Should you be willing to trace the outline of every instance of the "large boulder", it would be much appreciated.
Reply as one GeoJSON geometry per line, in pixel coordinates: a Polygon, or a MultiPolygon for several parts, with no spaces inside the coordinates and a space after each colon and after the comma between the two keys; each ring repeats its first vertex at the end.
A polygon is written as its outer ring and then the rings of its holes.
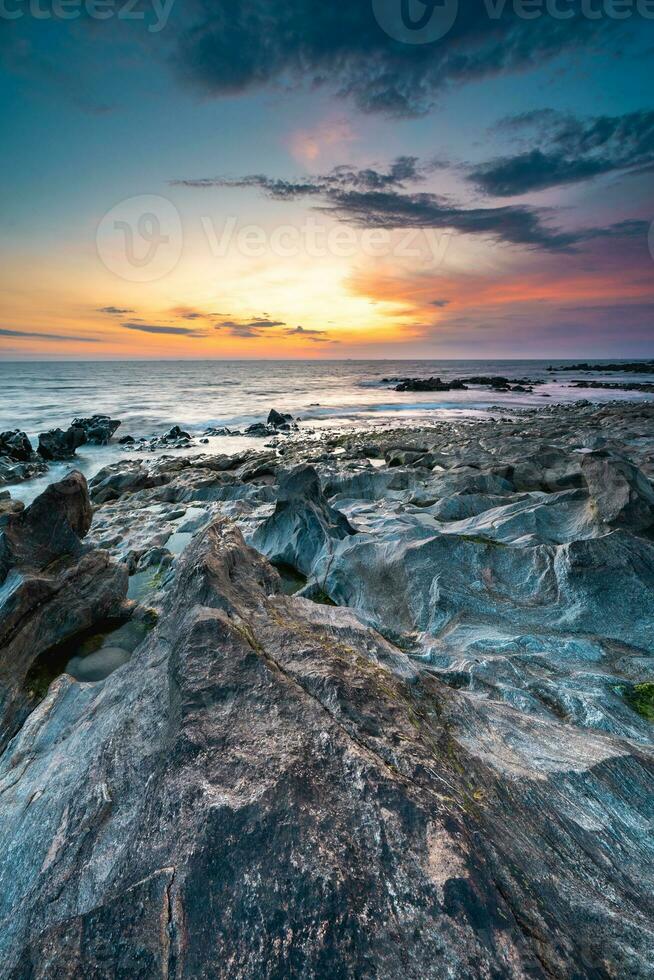
{"type": "Polygon", "coordinates": [[[625,527],[637,532],[646,530],[654,526],[654,488],[645,475],[631,462],[607,451],[597,451],[583,455],[582,474],[593,504],[600,518],[607,524],[614,527],[625,527]]]}
{"type": "Polygon", "coordinates": [[[106,415],[99,414],[88,418],[77,418],[73,420],[72,427],[82,429],[85,434],[87,442],[91,444],[104,445],[108,443],[121,424],[119,420],[112,419],[106,415]]]}
{"type": "Polygon", "coordinates": [[[277,503],[274,513],[256,530],[253,540],[254,546],[274,562],[290,565],[305,575],[309,575],[318,557],[332,551],[334,543],[356,533],[344,515],[330,505],[322,490],[317,472],[311,466],[301,465],[286,473],[280,480],[277,503]]]}
{"type": "Polygon", "coordinates": [[[73,458],[77,448],[84,445],[87,441],[86,432],[82,427],[70,426],[66,431],[59,428],[45,432],[40,434],[37,452],[44,459],[50,461],[61,461],[73,458]]]}
{"type": "Polygon", "coordinates": [[[9,459],[21,462],[32,460],[34,453],[32,445],[27,435],[23,432],[17,429],[12,431],[7,431],[0,433],[0,457],[4,456],[9,459]]]}

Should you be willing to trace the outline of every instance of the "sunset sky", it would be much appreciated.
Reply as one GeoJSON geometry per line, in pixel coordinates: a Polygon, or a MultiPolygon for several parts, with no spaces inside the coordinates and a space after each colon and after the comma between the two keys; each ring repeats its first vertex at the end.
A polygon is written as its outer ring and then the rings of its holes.
{"type": "MultiPolygon", "coordinates": [[[[106,8],[112,15],[98,21],[91,5],[69,0],[70,21],[53,15],[61,8],[41,0],[39,17],[22,0],[6,0],[0,22],[2,181],[0,358],[96,358],[654,357],[654,108],[651,97],[654,54],[654,3],[558,0],[566,16],[519,17],[520,4],[444,0],[455,20],[442,37],[409,44],[398,19],[401,0],[353,0],[348,4],[309,0],[177,0],[170,8],[142,0],[127,19],[122,0],[106,8]]],[[[408,0],[416,18],[431,11],[421,0],[408,0]]]]}

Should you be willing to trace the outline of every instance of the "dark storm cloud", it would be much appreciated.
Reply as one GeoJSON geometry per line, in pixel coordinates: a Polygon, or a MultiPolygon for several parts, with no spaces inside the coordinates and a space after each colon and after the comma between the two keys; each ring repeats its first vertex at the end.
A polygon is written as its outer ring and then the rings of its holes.
{"type": "Polygon", "coordinates": [[[196,338],[206,336],[203,332],[189,328],[182,327],[154,325],[137,322],[126,322],[121,325],[126,329],[150,334],[169,335],[178,335],[196,338]]]}
{"type": "Polygon", "coordinates": [[[101,343],[101,339],[78,335],[63,335],[34,331],[25,331],[6,328],[0,328],[0,336],[6,337],[29,338],[33,338],[66,342],[101,343]]]}
{"type": "Polygon", "coordinates": [[[514,135],[527,132],[531,147],[517,154],[498,158],[473,168],[467,178],[485,193],[496,196],[515,196],[556,186],[575,183],[613,172],[640,172],[654,168],[654,111],[641,111],[619,116],[606,116],[583,120],[549,110],[543,110],[504,120],[498,130],[514,135]],[[536,128],[538,133],[528,133],[536,128]]]}
{"type": "Polygon", "coordinates": [[[561,19],[543,15],[535,19],[518,17],[512,4],[490,3],[486,0],[461,0],[456,20],[447,34],[434,43],[415,45],[394,40],[377,22],[371,0],[353,0],[349,3],[331,3],[319,0],[251,0],[247,4],[226,0],[200,0],[180,13],[178,45],[174,59],[181,76],[210,95],[235,94],[274,83],[329,87],[340,95],[351,96],[363,111],[409,116],[429,110],[441,90],[448,85],[532,67],[566,50],[574,51],[599,42],[603,35],[615,37],[621,25],[607,18],[593,19],[583,16],[581,0],[571,0],[565,5],[571,16],[561,19]]]}

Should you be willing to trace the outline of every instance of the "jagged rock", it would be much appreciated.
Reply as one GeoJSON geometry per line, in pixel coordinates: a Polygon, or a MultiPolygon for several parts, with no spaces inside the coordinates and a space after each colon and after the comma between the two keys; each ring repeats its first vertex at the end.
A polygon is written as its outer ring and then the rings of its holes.
{"type": "Polygon", "coordinates": [[[99,445],[104,445],[108,443],[121,424],[120,420],[113,420],[108,416],[99,414],[89,418],[77,418],[73,420],[72,427],[77,428],[81,428],[84,432],[88,443],[99,445]]]}
{"type": "Polygon", "coordinates": [[[312,466],[299,466],[282,477],[280,481],[277,503],[274,514],[258,528],[254,537],[254,545],[273,561],[289,565],[307,575],[319,555],[331,551],[333,543],[356,533],[345,517],[330,505],[321,488],[318,475],[312,466]]]}
{"type": "Polygon", "coordinates": [[[75,455],[76,449],[88,442],[85,430],[80,427],[71,426],[65,431],[58,428],[39,435],[39,441],[37,451],[40,456],[49,461],[70,459],[75,455]]]}
{"type": "Polygon", "coordinates": [[[12,499],[9,491],[0,492],[0,522],[8,515],[19,513],[24,510],[24,505],[21,501],[12,499]]]}
{"type": "Polygon", "coordinates": [[[582,457],[565,452],[555,447],[543,446],[534,454],[517,463],[507,474],[517,490],[522,491],[541,490],[547,492],[556,492],[583,486],[582,469],[582,457]]]}
{"type": "Polygon", "coordinates": [[[21,462],[26,462],[31,460],[34,455],[33,447],[29,439],[25,433],[17,429],[12,431],[7,431],[0,433],[0,456],[4,456],[9,459],[21,462]]]}
{"type": "Polygon", "coordinates": [[[134,493],[141,490],[165,485],[170,479],[169,475],[164,472],[155,472],[150,470],[138,461],[130,461],[111,465],[102,469],[90,482],[91,497],[96,505],[118,499],[127,493],[134,493]]]}
{"type": "Polygon", "coordinates": [[[180,440],[190,440],[191,438],[190,434],[181,429],[180,425],[175,425],[161,437],[161,441],[165,443],[180,440]]]}
{"type": "Polygon", "coordinates": [[[28,462],[16,462],[5,457],[0,457],[0,486],[26,481],[47,471],[47,464],[36,455],[35,460],[28,462]]]}
{"type": "Polygon", "coordinates": [[[271,435],[271,430],[263,423],[254,423],[245,429],[245,434],[257,438],[264,438],[271,435]]]}
{"type": "Polygon", "coordinates": [[[275,429],[288,429],[290,424],[293,420],[293,416],[285,413],[280,413],[273,408],[268,415],[267,425],[275,429]]]}
{"type": "Polygon", "coordinates": [[[61,677],[0,759],[0,787],[5,818],[0,825],[0,975],[14,980],[77,977],[315,977],[431,978],[621,976],[643,980],[651,974],[651,864],[644,858],[652,759],[628,742],[580,733],[562,722],[521,717],[516,711],[448,689],[410,658],[361,624],[353,613],[279,595],[279,579],[265,561],[246,548],[237,530],[214,523],[186,556],[161,622],[131,661],[101,684],[81,685],[61,677]]]}
{"type": "Polygon", "coordinates": [[[26,434],[19,430],[0,432],[0,486],[11,483],[25,481],[47,470],[47,466],[43,461],[33,450],[32,444],[26,434]]]}
{"type": "Polygon", "coordinates": [[[52,648],[117,613],[125,598],[127,590],[127,569],[110,561],[108,553],[86,549],[82,542],[90,527],[92,517],[86,482],[82,474],[75,472],[59,483],[52,484],[25,511],[7,517],[0,534],[0,725],[0,750],[5,746],[35,703],[36,696],[26,684],[26,675],[36,660],[52,648]]]}
{"type": "Polygon", "coordinates": [[[582,457],[582,473],[593,503],[602,520],[612,526],[630,528],[635,531],[646,530],[654,525],[654,487],[641,471],[630,462],[607,451],[599,451],[586,454],[582,457]]]}

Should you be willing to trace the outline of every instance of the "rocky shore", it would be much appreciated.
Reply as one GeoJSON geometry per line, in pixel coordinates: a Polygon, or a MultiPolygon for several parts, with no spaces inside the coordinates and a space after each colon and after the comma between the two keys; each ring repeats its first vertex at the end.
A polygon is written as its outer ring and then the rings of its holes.
{"type": "MultiPolygon", "coordinates": [[[[25,509],[6,494],[0,503],[0,977],[13,980],[78,977],[365,978],[650,978],[654,969],[654,808],[654,403],[578,404],[517,411],[509,417],[435,421],[431,426],[315,436],[296,429],[287,413],[270,412],[260,449],[228,455],[184,455],[188,432],[173,432],[163,456],[126,442],[129,457],[102,470],[89,483],[74,471],[25,509]]],[[[27,467],[45,459],[14,432],[0,436],[0,453],[27,467]]],[[[92,439],[98,424],[73,426],[92,439]]],[[[69,447],[76,434],[53,440],[69,447]]]]}

